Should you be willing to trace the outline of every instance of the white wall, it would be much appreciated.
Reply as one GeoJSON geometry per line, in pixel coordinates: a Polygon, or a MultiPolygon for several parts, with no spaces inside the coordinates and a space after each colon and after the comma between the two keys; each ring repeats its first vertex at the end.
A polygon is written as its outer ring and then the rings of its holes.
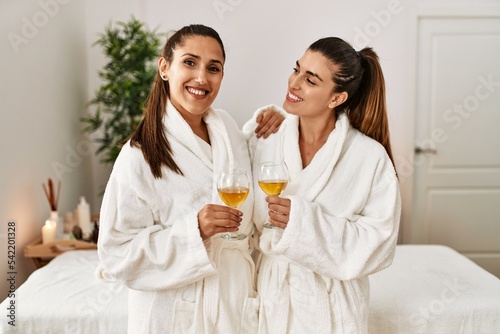
{"type": "Polygon", "coordinates": [[[87,161],[71,155],[81,140],[79,118],[83,113],[86,96],[86,48],[83,30],[85,23],[84,16],[80,15],[85,8],[83,3],[63,1],[0,1],[0,48],[2,57],[0,64],[0,101],[2,120],[0,124],[1,174],[0,185],[0,231],[1,235],[0,260],[0,299],[5,298],[7,289],[6,273],[7,265],[6,225],[11,220],[16,221],[16,282],[18,287],[34,268],[33,263],[22,255],[24,246],[40,235],[43,223],[50,213],[50,208],[42,189],[42,184],[49,177],[57,179],[54,164],[68,168],[62,178],[63,182],[59,207],[61,211],[72,210],[80,194],[90,196],[93,190],[89,186],[90,170],[87,161]]]}
{"type": "Polygon", "coordinates": [[[140,9],[139,1],[98,1],[88,2],[68,0],[33,0],[27,1],[1,0],[0,5],[0,48],[1,52],[0,73],[0,106],[2,118],[0,125],[0,150],[1,158],[0,171],[0,300],[5,299],[8,289],[6,278],[7,266],[7,223],[11,220],[16,220],[16,286],[20,285],[35,268],[32,261],[23,256],[24,246],[40,236],[43,223],[51,212],[41,186],[49,177],[55,180],[60,176],[63,181],[59,209],[62,215],[75,209],[79,196],[84,195],[90,203],[92,212],[98,212],[100,204],[99,191],[107,176],[89,148],[87,138],[81,135],[80,117],[86,114],[86,105],[95,87],[97,69],[101,64],[95,64],[96,54],[100,52],[90,46],[97,38],[97,34],[110,20],[126,18],[140,9]]]}
{"type": "MultiPolygon", "coordinates": [[[[408,157],[413,149],[414,111],[411,104],[413,95],[415,67],[412,10],[418,5],[427,4],[447,6],[470,4],[478,5],[499,2],[495,0],[434,0],[379,0],[350,2],[337,0],[298,1],[238,0],[188,0],[184,1],[140,0],[90,0],[86,1],[62,0],[0,0],[0,93],[0,107],[3,118],[0,124],[0,190],[0,300],[6,296],[6,224],[13,218],[17,223],[17,252],[18,286],[35,267],[23,257],[23,247],[39,235],[42,224],[50,211],[40,186],[48,177],[57,178],[53,162],[69,167],[71,171],[63,174],[63,186],[60,207],[61,212],[73,210],[80,195],[87,196],[93,212],[98,212],[100,204],[99,193],[107,182],[109,167],[102,166],[92,154],[79,154],[80,161],[70,154],[86,143],[87,139],[81,135],[79,118],[86,113],[86,104],[100,84],[96,73],[105,62],[99,48],[90,46],[111,20],[126,20],[132,14],[161,31],[176,29],[191,23],[201,23],[212,26],[219,32],[226,46],[227,58],[224,81],[215,106],[229,111],[241,126],[259,106],[271,103],[282,104],[286,90],[286,81],[296,60],[313,41],[323,36],[339,36],[354,44],[357,49],[368,43],[379,54],[386,78],[389,114],[394,148],[397,156],[408,157]],[[12,33],[24,39],[20,44],[12,43],[12,33]],[[32,31],[26,26],[38,23],[32,31]]],[[[411,174],[401,180],[406,202],[411,194],[411,174]]]]}

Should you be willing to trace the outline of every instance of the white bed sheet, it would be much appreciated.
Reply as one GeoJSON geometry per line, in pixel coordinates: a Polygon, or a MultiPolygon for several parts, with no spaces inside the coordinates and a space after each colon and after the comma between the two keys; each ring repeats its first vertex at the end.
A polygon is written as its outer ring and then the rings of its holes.
{"type": "Polygon", "coordinates": [[[369,322],[370,333],[378,333],[382,334],[401,333],[409,334],[418,333],[461,334],[459,333],[490,334],[500,333],[500,279],[486,271],[464,256],[448,247],[439,245],[399,245],[392,266],[371,276],[371,298],[369,322]]]}
{"type": "MultiPolygon", "coordinates": [[[[113,282],[105,282],[96,278],[95,271],[99,262],[96,250],[79,250],[65,252],[54,259],[47,265],[33,272],[27,280],[16,290],[16,327],[9,326],[3,318],[0,329],[1,333],[46,334],[52,334],[75,333],[90,334],[108,333],[113,334],[126,333],[127,325],[127,291],[125,287],[113,282]]],[[[8,298],[1,305],[1,309],[5,311],[8,306],[8,298]]]]}
{"type": "MultiPolygon", "coordinates": [[[[370,277],[371,287],[371,298],[369,322],[370,334],[413,333],[482,333],[487,334],[500,333],[500,280],[450,248],[436,245],[398,245],[392,266],[370,277]]],[[[110,334],[126,333],[127,321],[127,289],[119,284],[97,279],[95,273],[98,263],[97,251],[93,250],[67,251],[53,260],[46,266],[35,271],[17,291],[16,308],[17,325],[14,329],[3,320],[0,329],[2,333],[45,334],[75,333],[110,334]]],[[[8,298],[0,306],[2,310],[6,310],[8,298]]]]}

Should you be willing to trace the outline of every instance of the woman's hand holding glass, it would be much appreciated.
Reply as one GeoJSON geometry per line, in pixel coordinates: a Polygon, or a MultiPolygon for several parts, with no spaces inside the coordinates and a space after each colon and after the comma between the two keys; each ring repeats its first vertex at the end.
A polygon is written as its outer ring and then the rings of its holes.
{"type": "MultiPolygon", "coordinates": [[[[217,181],[217,189],[220,197],[227,206],[231,208],[236,209],[244,202],[248,195],[250,182],[247,174],[245,171],[237,170],[225,170],[219,173],[217,181]]],[[[221,238],[228,240],[242,240],[246,238],[246,235],[241,233],[231,233],[230,232],[221,234],[221,238]]],[[[226,226],[233,229],[228,231],[238,231],[232,226],[226,226]]]]}
{"type": "Polygon", "coordinates": [[[236,209],[231,208],[227,206],[215,204],[206,204],[198,214],[198,222],[201,236],[203,240],[205,240],[213,236],[213,235],[226,232],[237,231],[240,225],[242,212],[236,209]]]}
{"type": "Polygon", "coordinates": [[[268,215],[269,222],[272,226],[284,229],[286,228],[289,221],[289,217],[291,205],[290,199],[284,198],[277,196],[269,196],[265,198],[268,205],[269,210],[268,215]]]}
{"type": "MultiPolygon", "coordinates": [[[[281,200],[285,200],[278,197],[287,186],[289,179],[288,169],[284,161],[273,161],[271,162],[264,162],[259,165],[259,170],[258,181],[260,188],[269,196],[265,199],[269,204],[268,206],[271,211],[269,217],[272,218],[271,214],[286,212],[286,210],[281,208],[284,204],[282,201],[272,200],[272,204],[280,207],[276,207],[280,211],[274,211],[270,205],[270,197],[275,197],[281,200]]],[[[262,225],[266,228],[272,228],[273,226],[282,227],[271,223],[271,219],[262,225]]],[[[277,224],[282,225],[283,221],[274,219],[277,224]]],[[[290,205],[288,203],[288,209],[287,216],[289,213],[289,209],[290,205]]],[[[286,222],[289,221],[287,217],[286,222]]]]}

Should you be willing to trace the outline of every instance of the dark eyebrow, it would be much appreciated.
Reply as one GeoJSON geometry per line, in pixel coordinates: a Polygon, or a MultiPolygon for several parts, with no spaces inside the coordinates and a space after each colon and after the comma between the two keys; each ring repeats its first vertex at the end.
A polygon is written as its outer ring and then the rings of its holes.
{"type": "MultiPolygon", "coordinates": [[[[311,71],[306,71],[306,73],[312,76],[317,78],[321,81],[323,82],[323,80],[315,73],[311,71]]],[[[299,69],[300,67],[300,65],[298,61],[296,61],[296,65],[299,69]]]]}
{"type": "MultiPolygon", "coordinates": [[[[192,57],[196,59],[201,59],[201,57],[197,55],[190,53],[186,53],[181,56],[181,57],[188,56],[192,57]]],[[[223,66],[223,65],[222,61],[221,61],[217,59],[212,59],[211,62],[218,63],[223,66]]]]}

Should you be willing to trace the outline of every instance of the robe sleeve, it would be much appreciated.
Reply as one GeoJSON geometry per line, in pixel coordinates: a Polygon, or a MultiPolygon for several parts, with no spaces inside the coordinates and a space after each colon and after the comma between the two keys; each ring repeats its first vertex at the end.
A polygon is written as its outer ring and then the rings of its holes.
{"type": "Polygon", "coordinates": [[[386,168],[377,175],[374,179],[365,204],[360,213],[353,217],[341,217],[329,215],[323,212],[319,204],[307,201],[297,196],[289,196],[291,203],[291,209],[289,223],[285,230],[272,230],[272,252],[284,256],[325,277],[342,280],[349,280],[359,278],[379,271],[391,265],[397,241],[401,206],[399,182],[392,168],[386,168]]]}
{"type": "Polygon", "coordinates": [[[100,218],[101,222],[98,243],[98,252],[100,260],[107,272],[130,288],[138,290],[155,290],[176,288],[190,284],[216,272],[216,269],[209,257],[208,243],[203,242],[198,227],[197,212],[191,212],[177,218],[175,222],[169,227],[164,227],[154,221],[150,203],[139,196],[137,189],[112,174],[107,186],[103,200],[100,218]]]}

